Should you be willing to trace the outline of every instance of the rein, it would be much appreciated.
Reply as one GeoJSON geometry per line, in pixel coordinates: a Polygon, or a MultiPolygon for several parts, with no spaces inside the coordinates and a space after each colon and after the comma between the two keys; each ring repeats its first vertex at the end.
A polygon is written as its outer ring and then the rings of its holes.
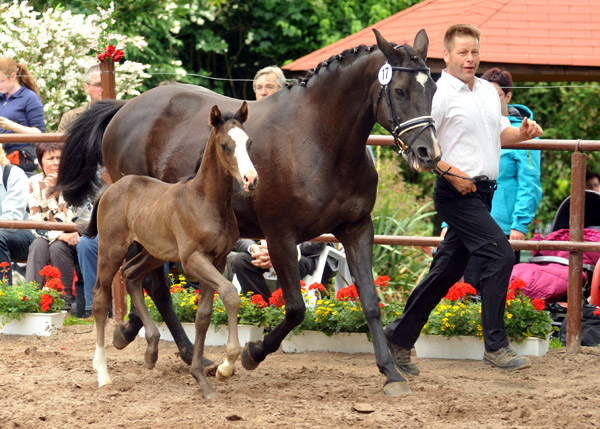
{"type": "MultiPolygon", "coordinates": [[[[399,123],[393,107],[389,86],[391,79],[389,75],[389,81],[381,85],[376,105],[375,115],[377,113],[382,94],[385,90],[386,97],[391,115],[392,134],[394,138],[394,142],[398,149],[400,154],[410,151],[413,143],[427,128],[434,127],[434,122],[432,116],[422,116],[399,123]],[[407,132],[419,128],[420,129],[407,144],[400,137],[407,132]]],[[[392,72],[396,71],[405,72],[430,72],[430,68],[426,67],[411,68],[409,67],[393,67],[386,64],[392,72]]]]}

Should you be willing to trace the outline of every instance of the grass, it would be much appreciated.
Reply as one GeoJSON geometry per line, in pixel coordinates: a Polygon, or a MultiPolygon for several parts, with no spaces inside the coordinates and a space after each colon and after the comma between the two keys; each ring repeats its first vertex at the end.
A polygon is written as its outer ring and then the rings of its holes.
{"type": "Polygon", "coordinates": [[[64,326],[81,325],[92,325],[95,323],[94,322],[93,318],[83,319],[75,317],[76,316],[68,315],[64,320],[63,324],[64,326]]]}

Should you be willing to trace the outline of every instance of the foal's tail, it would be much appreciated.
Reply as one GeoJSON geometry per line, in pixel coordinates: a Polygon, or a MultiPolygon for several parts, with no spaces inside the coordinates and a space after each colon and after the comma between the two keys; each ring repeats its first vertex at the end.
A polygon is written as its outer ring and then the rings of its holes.
{"type": "Polygon", "coordinates": [[[97,217],[98,207],[103,191],[102,194],[98,195],[93,204],[93,208],[89,222],[87,226],[81,225],[78,232],[83,235],[89,238],[94,238],[98,233],[97,217]]]}
{"type": "Polygon", "coordinates": [[[80,206],[93,198],[102,185],[102,178],[98,171],[99,167],[103,165],[101,148],[102,138],[107,125],[120,108],[124,105],[125,101],[109,100],[100,100],[93,105],[76,119],[69,129],[61,157],[57,182],[53,191],[61,192],[69,205],[80,206]]]}

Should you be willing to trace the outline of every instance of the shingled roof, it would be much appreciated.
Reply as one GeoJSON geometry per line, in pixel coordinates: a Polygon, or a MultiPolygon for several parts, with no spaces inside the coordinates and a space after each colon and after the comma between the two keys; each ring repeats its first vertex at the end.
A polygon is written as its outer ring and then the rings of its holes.
{"type": "Polygon", "coordinates": [[[480,73],[495,65],[510,70],[516,81],[600,81],[600,0],[425,0],[358,32],[309,54],[285,66],[287,70],[298,72],[308,70],[327,58],[349,48],[363,44],[370,45],[376,43],[372,28],[378,29],[388,41],[399,43],[412,43],[417,32],[422,28],[426,29],[430,42],[427,62],[434,72],[440,72],[445,66],[443,59],[443,35],[449,26],[459,23],[473,24],[482,31],[480,73]]]}

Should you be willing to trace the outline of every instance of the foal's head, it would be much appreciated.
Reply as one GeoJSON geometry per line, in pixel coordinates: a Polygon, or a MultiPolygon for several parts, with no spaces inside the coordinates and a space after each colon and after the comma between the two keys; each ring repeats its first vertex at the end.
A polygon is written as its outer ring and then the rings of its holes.
{"type": "Polygon", "coordinates": [[[252,142],[244,130],[242,125],[246,120],[248,116],[248,107],[245,100],[239,110],[232,117],[231,114],[222,115],[219,109],[216,105],[211,108],[209,124],[213,127],[211,132],[207,146],[213,143],[216,150],[219,161],[235,179],[243,183],[244,191],[249,192],[254,190],[258,181],[258,176],[253,164],[247,152],[252,142]]]}

